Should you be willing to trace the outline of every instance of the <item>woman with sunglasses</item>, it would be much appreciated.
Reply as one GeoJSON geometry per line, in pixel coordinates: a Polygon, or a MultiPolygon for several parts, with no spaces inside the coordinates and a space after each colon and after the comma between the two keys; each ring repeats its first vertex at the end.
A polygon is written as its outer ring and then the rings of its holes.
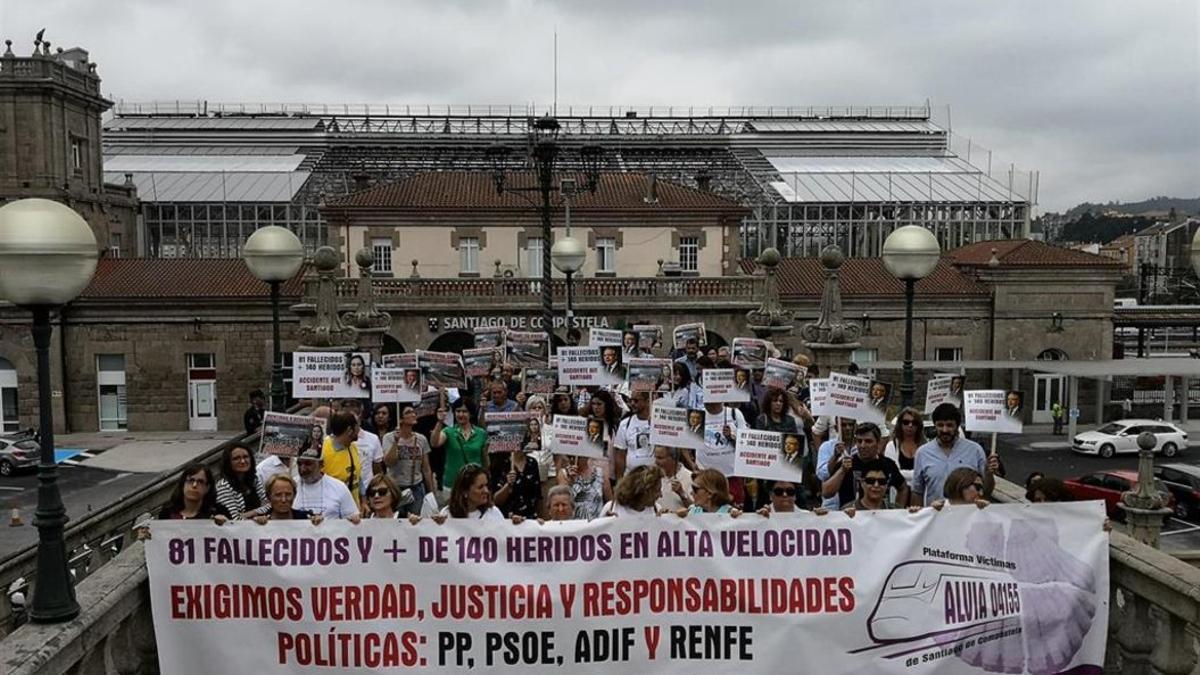
{"type": "Polygon", "coordinates": [[[906,479],[910,477],[917,449],[926,442],[924,435],[923,418],[920,412],[911,407],[906,407],[897,416],[893,430],[892,436],[885,449],[884,456],[896,462],[902,472],[908,472],[906,479]]]}
{"type": "Polygon", "coordinates": [[[865,472],[859,482],[860,490],[860,496],[852,503],[842,509],[850,518],[858,511],[871,511],[897,508],[888,499],[888,477],[884,470],[872,467],[865,472]]]}
{"type": "Polygon", "coordinates": [[[777,481],[771,482],[767,481],[764,485],[770,502],[756,512],[763,517],[769,517],[773,513],[792,513],[802,510],[797,508],[797,497],[799,493],[799,485],[786,481],[777,481]]]}
{"type": "Polygon", "coordinates": [[[678,509],[677,514],[680,518],[693,514],[727,514],[733,517],[738,517],[741,513],[733,504],[733,499],[730,494],[728,481],[725,476],[715,469],[703,469],[693,474],[693,503],[691,507],[678,509]]]}
{"type": "Polygon", "coordinates": [[[396,483],[388,476],[384,474],[377,474],[370,480],[367,491],[367,503],[370,510],[369,518],[384,519],[399,519],[403,515],[400,509],[401,492],[396,483]]]}
{"type": "Polygon", "coordinates": [[[947,503],[953,506],[962,505],[974,505],[981,509],[989,505],[988,501],[983,498],[984,490],[983,477],[973,469],[965,467],[960,467],[950,472],[945,481],[943,493],[944,499],[935,501],[932,506],[939,510],[947,503]]]}
{"type": "Polygon", "coordinates": [[[424,435],[415,431],[419,419],[415,408],[410,404],[402,404],[400,408],[399,427],[383,436],[382,444],[385,449],[384,462],[393,481],[401,491],[409,490],[413,498],[412,503],[400,508],[406,512],[414,512],[420,509],[426,494],[431,493],[436,489],[430,458],[431,449],[429,442],[424,435]]]}

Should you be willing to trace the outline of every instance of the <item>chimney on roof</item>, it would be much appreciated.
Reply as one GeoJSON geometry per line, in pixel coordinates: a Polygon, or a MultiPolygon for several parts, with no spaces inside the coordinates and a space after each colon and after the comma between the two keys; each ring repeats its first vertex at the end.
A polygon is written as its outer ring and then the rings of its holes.
{"type": "Polygon", "coordinates": [[[990,267],[999,267],[1000,263],[997,256],[998,251],[996,247],[991,247],[991,256],[987,264],[990,267]]]}
{"type": "Polygon", "coordinates": [[[707,192],[711,192],[711,185],[712,177],[707,170],[702,169],[696,174],[695,179],[697,184],[697,188],[702,191],[707,192]]]}
{"type": "Polygon", "coordinates": [[[657,177],[654,173],[649,176],[645,197],[644,195],[644,202],[650,204],[658,203],[657,182],[657,177]]]}
{"type": "Polygon", "coordinates": [[[357,192],[365,190],[370,187],[370,174],[363,172],[359,172],[351,175],[351,177],[354,183],[354,191],[357,192]]]}

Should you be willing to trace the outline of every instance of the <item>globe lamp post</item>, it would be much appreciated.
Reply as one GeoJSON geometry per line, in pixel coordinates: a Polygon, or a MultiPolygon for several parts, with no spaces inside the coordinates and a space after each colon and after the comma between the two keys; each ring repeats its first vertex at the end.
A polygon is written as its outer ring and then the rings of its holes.
{"type": "Polygon", "coordinates": [[[283,384],[283,360],[281,348],[279,307],[281,283],[291,279],[296,275],[304,261],[304,247],[299,238],[290,230],[284,227],[271,225],[259,228],[247,240],[243,248],[243,258],[254,277],[269,284],[272,310],[273,346],[273,360],[270,393],[270,406],[272,411],[279,412],[283,410],[286,397],[283,384]]]}
{"type": "Polygon", "coordinates": [[[913,311],[915,282],[929,275],[935,268],[940,256],[940,249],[936,236],[926,228],[916,225],[909,225],[898,228],[885,240],[882,251],[884,264],[890,273],[905,284],[905,350],[902,375],[901,394],[902,406],[907,407],[913,404],[915,390],[912,359],[913,329],[913,311]]]}

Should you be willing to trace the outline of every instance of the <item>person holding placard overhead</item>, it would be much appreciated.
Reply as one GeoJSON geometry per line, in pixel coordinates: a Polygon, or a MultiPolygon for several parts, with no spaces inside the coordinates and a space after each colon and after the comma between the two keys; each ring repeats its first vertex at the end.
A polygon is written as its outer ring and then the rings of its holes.
{"type": "Polygon", "coordinates": [[[1000,465],[996,455],[988,456],[979,444],[960,436],[961,414],[957,406],[950,403],[942,403],[933,410],[932,417],[937,433],[936,438],[920,447],[914,460],[911,504],[915,506],[926,506],[941,498],[947,478],[956,469],[965,467],[973,470],[983,478],[983,498],[989,497],[994,487],[994,475],[1000,465]]]}
{"type": "MultiPolygon", "coordinates": [[[[432,432],[430,441],[433,448],[445,447],[445,461],[442,483],[443,496],[447,499],[461,468],[470,464],[481,465],[485,470],[485,479],[488,460],[486,449],[487,443],[487,431],[476,425],[478,414],[474,401],[467,395],[459,398],[454,408],[454,425],[444,429],[443,422],[446,412],[444,405],[437,410],[437,422],[432,432]]],[[[445,499],[439,499],[439,503],[444,503],[445,499]]]]}

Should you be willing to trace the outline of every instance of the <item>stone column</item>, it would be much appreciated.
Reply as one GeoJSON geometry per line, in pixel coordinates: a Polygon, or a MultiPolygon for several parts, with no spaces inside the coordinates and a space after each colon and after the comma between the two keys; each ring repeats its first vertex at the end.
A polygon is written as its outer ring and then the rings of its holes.
{"type": "MultiPolygon", "coordinates": [[[[356,347],[357,332],[355,328],[343,325],[339,317],[336,274],[340,261],[338,254],[332,247],[323,246],[313,254],[313,265],[317,279],[314,302],[315,308],[315,315],[310,324],[302,325],[299,332],[300,344],[297,351],[353,351],[356,347]]],[[[306,283],[306,287],[312,286],[306,283]]]]}
{"type": "Polygon", "coordinates": [[[820,256],[825,278],[820,314],[817,322],[802,327],[801,336],[806,347],[813,352],[816,360],[824,372],[838,371],[845,372],[849,366],[851,353],[861,345],[858,339],[861,333],[861,326],[844,321],[838,276],[840,267],[844,262],[844,257],[837,245],[831,245],[823,249],[820,256]]]}
{"type": "Polygon", "coordinates": [[[1153,449],[1158,441],[1151,432],[1144,432],[1136,438],[1139,449],[1138,484],[1136,490],[1123,493],[1118,506],[1126,512],[1127,529],[1129,536],[1144,544],[1157,548],[1164,517],[1170,514],[1171,510],[1166,508],[1162,496],[1153,487],[1153,449]]]}
{"type": "Polygon", "coordinates": [[[357,252],[355,259],[359,269],[357,288],[358,305],[354,311],[346,313],[343,317],[344,321],[357,330],[357,348],[371,352],[373,364],[380,362],[383,336],[392,327],[390,314],[378,310],[375,303],[372,269],[374,262],[372,250],[364,247],[357,252]]]}
{"type": "Polygon", "coordinates": [[[778,291],[775,269],[780,262],[780,255],[776,249],[768,247],[755,261],[764,273],[764,293],[760,307],[747,313],[746,318],[748,328],[758,338],[772,341],[781,350],[790,346],[780,342],[781,338],[791,335],[793,327],[793,313],[782,308],[778,291]]]}

